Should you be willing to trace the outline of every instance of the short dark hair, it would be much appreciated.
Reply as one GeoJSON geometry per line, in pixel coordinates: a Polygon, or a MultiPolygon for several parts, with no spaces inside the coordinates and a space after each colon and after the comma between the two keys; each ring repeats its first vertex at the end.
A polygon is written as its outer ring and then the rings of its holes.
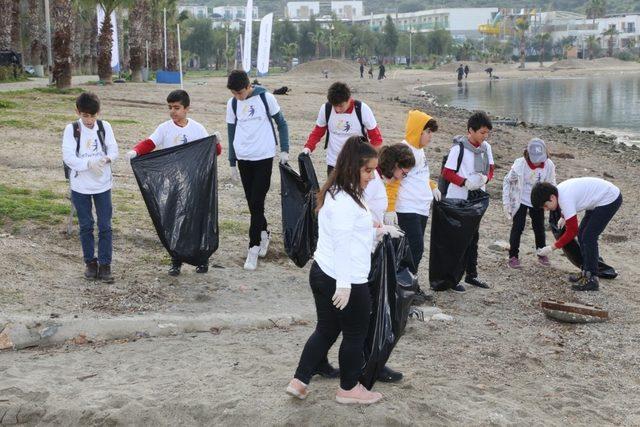
{"type": "Polygon", "coordinates": [[[334,106],[343,103],[347,101],[351,98],[351,92],[347,84],[340,82],[335,82],[328,88],[327,98],[330,104],[334,106]]]}
{"type": "Polygon", "coordinates": [[[79,113],[85,113],[93,115],[97,114],[100,110],[100,101],[98,97],[95,93],[91,92],[82,92],[76,99],[76,107],[79,113]]]}
{"type": "Polygon", "coordinates": [[[428,120],[423,129],[424,130],[429,130],[432,132],[437,132],[439,127],[437,121],[434,119],[432,118],[428,120]]]}
{"type": "Polygon", "coordinates": [[[167,97],[167,103],[172,103],[179,102],[182,106],[186,108],[190,106],[190,98],[187,92],[181,89],[177,89],[169,93],[167,97]]]}
{"type": "Polygon", "coordinates": [[[483,111],[479,111],[474,113],[469,117],[467,125],[467,130],[471,128],[474,132],[477,131],[483,127],[485,127],[492,131],[492,124],[491,120],[487,114],[483,111]]]}
{"type": "Polygon", "coordinates": [[[247,73],[243,70],[232,70],[228,77],[227,86],[228,89],[234,91],[239,91],[246,88],[250,86],[250,81],[247,73]]]}
{"type": "Polygon", "coordinates": [[[551,195],[558,197],[558,192],[557,187],[550,183],[546,182],[541,182],[534,185],[531,191],[531,202],[534,208],[538,209],[543,207],[546,202],[550,200],[551,195]]]}
{"type": "Polygon", "coordinates": [[[383,146],[380,150],[378,158],[379,159],[378,166],[382,175],[389,179],[393,177],[393,173],[396,167],[404,169],[407,168],[413,168],[415,165],[415,158],[412,151],[409,146],[403,143],[398,143],[388,146],[383,146]]]}

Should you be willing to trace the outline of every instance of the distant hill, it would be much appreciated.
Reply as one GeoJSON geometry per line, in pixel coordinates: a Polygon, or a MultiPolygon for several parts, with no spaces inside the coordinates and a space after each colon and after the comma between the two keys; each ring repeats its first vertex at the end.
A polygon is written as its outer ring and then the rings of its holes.
{"type": "MultiPolygon", "coordinates": [[[[408,12],[433,8],[466,7],[536,8],[543,11],[558,10],[584,13],[589,0],[586,0],[474,0],[364,0],[365,13],[391,13],[396,11],[401,12],[408,12]]],[[[640,13],[640,0],[607,0],[607,13],[640,13]]],[[[286,0],[254,0],[254,5],[258,6],[261,16],[272,11],[278,17],[283,17],[286,0]]],[[[215,6],[221,6],[229,4],[241,5],[247,2],[243,0],[179,0],[180,4],[191,4],[215,6]]]]}

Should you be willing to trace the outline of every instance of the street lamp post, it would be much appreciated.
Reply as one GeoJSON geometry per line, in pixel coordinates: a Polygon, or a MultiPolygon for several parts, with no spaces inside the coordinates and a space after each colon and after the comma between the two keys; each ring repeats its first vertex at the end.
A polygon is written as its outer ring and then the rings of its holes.
{"type": "Polygon", "coordinates": [[[413,62],[412,61],[412,29],[410,25],[409,30],[409,62],[408,66],[411,67],[413,62]]]}

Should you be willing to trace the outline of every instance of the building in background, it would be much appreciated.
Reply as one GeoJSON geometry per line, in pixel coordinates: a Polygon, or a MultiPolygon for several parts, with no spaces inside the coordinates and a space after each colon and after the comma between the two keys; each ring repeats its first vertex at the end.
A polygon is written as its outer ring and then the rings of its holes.
{"type": "Polygon", "coordinates": [[[349,1],[298,1],[288,2],[285,8],[284,17],[292,21],[304,21],[308,20],[313,16],[319,20],[323,20],[330,19],[334,13],[338,20],[347,21],[353,21],[363,16],[364,12],[363,2],[359,0],[349,1]]]}

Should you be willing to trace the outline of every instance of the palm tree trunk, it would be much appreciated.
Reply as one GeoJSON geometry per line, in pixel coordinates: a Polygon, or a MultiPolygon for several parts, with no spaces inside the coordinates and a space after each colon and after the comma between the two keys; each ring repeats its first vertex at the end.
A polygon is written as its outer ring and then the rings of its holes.
{"type": "Polygon", "coordinates": [[[525,68],[526,51],[525,38],[524,33],[521,38],[520,45],[520,68],[525,68]]]}
{"type": "Polygon", "coordinates": [[[36,76],[41,77],[45,76],[41,61],[43,44],[41,38],[42,33],[41,28],[41,20],[42,15],[40,5],[40,1],[36,0],[29,0],[28,5],[28,30],[30,43],[29,46],[29,62],[34,68],[36,76]]]}
{"type": "Polygon", "coordinates": [[[111,61],[113,40],[112,42],[113,29],[111,21],[110,11],[105,10],[105,15],[98,38],[98,75],[100,80],[107,84],[112,84],[112,74],[111,61]]]}
{"type": "Polygon", "coordinates": [[[3,13],[0,13],[0,50],[11,50],[12,46],[12,14],[5,12],[12,10],[12,0],[0,0],[0,9],[3,13]]]}
{"type": "MultiPolygon", "coordinates": [[[[21,40],[21,33],[20,10],[20,1],[15,0],[12,4],[11,15],[12,26],[11,24],[11,42],[13,50],[20,53],[24,51],[23,50],[21,40]]],[[[21,60],[24,64],[24,55],[21,60]]]]}
{"type": "Polygon", "coordinates": [[[146,19],[149,13],[149,5],[148,0],[138,0],[130,11],[129,20],[129,50],[131,74],[133,82],[142,82],[142,68],[144,64],[145,52],[145,42],[144,37],[146,33],[147,24],[146,19]]]}
{"type": "Polygon", "coordinates": [[[72,62],[73,66],[72,73],[76,75],[82,74],[81,66],[82,58],[82,47],[81,45],[82,39],[81,35],[84,31],[84,23],[79,10],[76,10],[74,14],[72,34],[72,62]]]}
{"type": "Polygon", "coordinates": [[[72,58],[71,33],[73,26],[73,12],[71,0],[53,0],[52,5],[52,19],[54,30],[52,39],[53,61],[53,78],[56,84],[56,87],[60,89],[71,87],[71,64],[72,58]]]}

